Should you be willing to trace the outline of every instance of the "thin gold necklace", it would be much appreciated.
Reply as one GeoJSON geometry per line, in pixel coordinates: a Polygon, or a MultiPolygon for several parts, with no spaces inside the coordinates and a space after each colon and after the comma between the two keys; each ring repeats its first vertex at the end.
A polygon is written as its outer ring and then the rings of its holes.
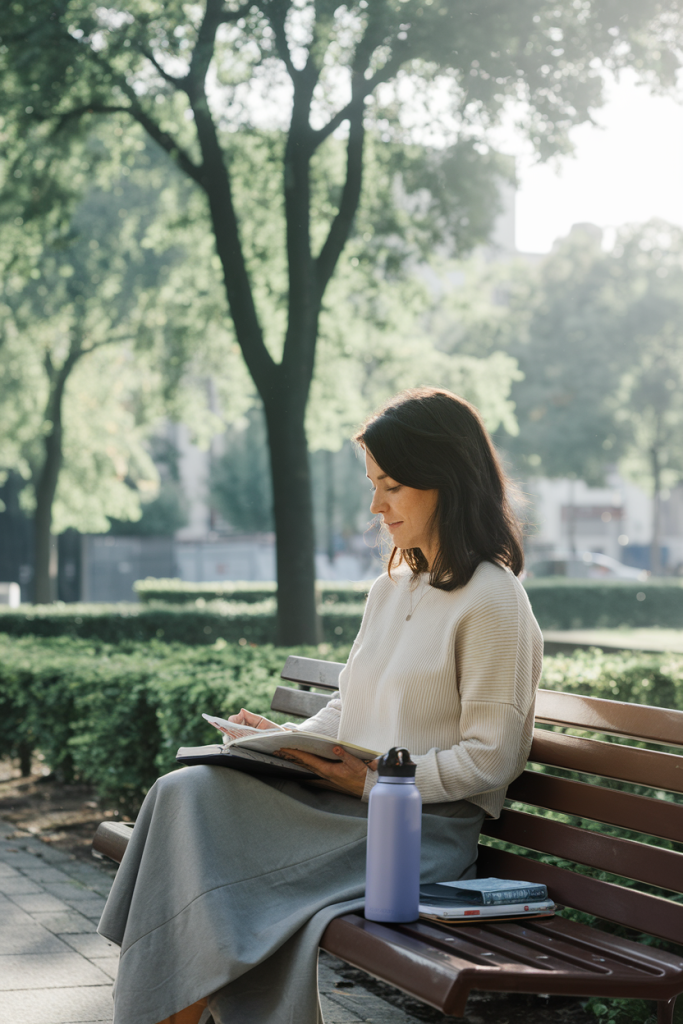
{"type": "Polygon", "coordinates": [[[427,592],[427,586],[425,588],[414,608],[413,607],[413,599],[414,591],[412,587],[410,591],[411,604],[409,613],[408,613],[405,618],[407,622],[411,619],[414,612],[417,608],[419,604],[427,592]]]}

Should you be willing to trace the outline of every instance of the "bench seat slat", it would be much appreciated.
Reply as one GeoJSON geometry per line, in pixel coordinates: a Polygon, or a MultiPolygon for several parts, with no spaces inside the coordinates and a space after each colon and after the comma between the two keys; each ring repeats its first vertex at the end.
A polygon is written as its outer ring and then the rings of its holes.
{"type": "Polygon", "coordinates": [[[683,711],[628,703],[550,690],[538,689],[536,704],[536,721],[573,728],[583,728],[587,730],[671,746],[683,746],[683,711]]]}
{"type": "MultiPolygon", "coordinates": [[[[559,970],[579,976],[591,975],[605,977],[624,968],[636,972],[646,979],[661,975],[662,971],[647,956],[643,957],[641,946],[629,943],[619,950],[605,949],[599,960],[586,956],[586,949],[571,932],[564,936],[555,924],[563,918],[538,918],[526,922],[518,921],[482,922],[473,929],[456,925],[447,926],[450,936],[457,933],[457,952],[462,957],[469,957],[477,964],[507,968],[522,964],[537,971],[559,970]]],[[[423,919],[418,922],[402,925],[401,929],[449,950],[451,943],[444,934],[444,924],[423,919]]],[[[584,942],[589,936],[583,935],[584,942]]]]}
{"type": "Polygon", "coordinates": [[[285,680],[337,691],[339,674],[344,667],[343,663],[331,662],[291,655],[287,659],[280,677],[285,680]]]}
{"type": "Polygon", "coordinates": [[[510,799],[647,834],[683,843],[683,804],[670,802],[576,781],[563,779],[544,773],[526,770],[508,788],[506,796],[510,799]]]}
{"type": "Polygon", "coordinates": [[[542,729],[535,729],[531,751],[529,757],[530,761],[647,786],[656,789],[662,789],[677,793],[683,792],[683,756],[613,743],[582,738],[542,729]]]}
{"type": "Polygon", "coordinates": [[[679,944],[683,935],[683,905],[674,902],[538,861],[511,852],[480,846],[477,872],[483,877],[523,878],[547,885],[550,897],[560,904],[574,908],[637,931],[641,931],[679,944]]]}
{"type": "Polygon", "coordinates": [[[626,996],[666,999],[683,989],[683,962],[680,958],[653,951],[630,941],[598,933],[584,925],[561,919],[509,922],[492,925],[438,925],[423,921],[406,925],[383,925],[368,921],[358,914],[349,914],[330,922],[321,940],[321,948],[416,997],[447,1014],[463,1017],[467,995],[472,988],[489,991],[626,996]],[[552,955],[555,937],[566,958],[572,949],[571,962],[552,955]],[[612,944],[624,955],[608,956],[612,944]],[[484,963],[481,953],[494,952],[484,963]],[[472,955],[472,944],[479,946],[478,955],[472,955]],[[515,951],[506,961],[505,948],[515,951]],[[602,964],[595,952],[605,953],[602,964]],[[440,954],[441,964],[433,958],[436,951],[440,954]],[[557,960],[562,966],[548,967],[557,960]]]}
{"type": "Polygon", "coordinates": [[[549,854],[641,882],[677,892],[683,892],[683,853],[576,827],[538,815],[505,808],[497,820],[487,819],[481,831],[491,837],[539,852],[549,854]]]}

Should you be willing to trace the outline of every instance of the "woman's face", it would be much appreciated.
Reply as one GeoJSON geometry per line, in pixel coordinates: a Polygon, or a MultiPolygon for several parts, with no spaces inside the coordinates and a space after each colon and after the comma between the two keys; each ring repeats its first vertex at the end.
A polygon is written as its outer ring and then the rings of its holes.
{"type": "Polygon", "coordinates": [[[366,450],[366,473],[374,488],[374,494],[370,509],[373,514],[380,515],[396,546],[401,549],[420,548],[431,566],[436,553],[438,544],[436,529],[432,524],[434,514],[438,501],[438,489],[422,490],[403,485],[389,477],[382,471],[370,453],[366,450]]]}

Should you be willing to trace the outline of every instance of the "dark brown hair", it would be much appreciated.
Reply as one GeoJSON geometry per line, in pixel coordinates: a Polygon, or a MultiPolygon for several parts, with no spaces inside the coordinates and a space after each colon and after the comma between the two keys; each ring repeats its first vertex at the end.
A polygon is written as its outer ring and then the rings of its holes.
{"type": "MultiPolygon", "coordinates": [[[[366,422],[353,439],[370,453],[382,471],[398,483],[421,490],[438,489],[438,499],[435,515],[439,541],[439,551],[430,572],[430,585],[449,592],[466,584],[481,561],[489,561],[511,569],[516,576],[522,572],[524,561],[520,527],[507,496],[508,482],[489,436],[476,409],[467,401],[444,389],[422,387],[401,392],[366,422]]],[[[404,560],[415,575],[428,570],[427,558],[419,548],[401,550],[394,547],[388,562],[388,572],[404,560]]]]}

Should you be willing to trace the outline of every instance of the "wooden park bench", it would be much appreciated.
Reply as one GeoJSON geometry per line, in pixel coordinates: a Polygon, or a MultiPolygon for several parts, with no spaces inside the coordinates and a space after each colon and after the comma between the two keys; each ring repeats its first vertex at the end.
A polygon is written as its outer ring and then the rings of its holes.
{"type": "MultiPolygon", "coordinates": [[[[675,897],[653,895],[623,883],[596,878],[596,871],[679,894],[683,892],[683,853],[657,842],[664,839],[683,844],[683,806],[664,794],[683,794],[683,755],[633,745],[633,741],[683,748],[683,712],[541,690],[536,703],[536,729],[528,769],[508,788],[508,805],[498,820],[486,820],[483,835],[527,851],[548,855],[544,861],[480,843],[478,874],[543,882],[556,903],[637,932],[683,945],[683,904],[675,897]],[[596,823],[636,832],[656,842],[622,838],[585,826],[596,823]],[[595,780],[621,780],[657,793],[656,797],[613,789],[595,780]],[[575,735],[577,731],[628,739],[629,745],[575,735]],[[571,825],[543,812],[560,812],[574,819],[571,825]],[[551,858],[575,864],[577,871],[550,862],[551,858]],[[586,777],[586,782],[562,776],[557,770],[586,777]]],[[[683,956],[559,916],[553,918],[485,924],[443,925],[425,920],[393,925],[366,921],[361,912],[340,916],[327,927],[320,948],[447,1014],[462,1016],[469,990],[584,996],[639,998],[658,1001],[658,1024],[672,1024],[676,996],[683,991],[683,956]]],[[[309,717],[322,707],[336,688],[342,664],[289,656],[281,678],[298,684],[298,689],[278,686],[270,708],[293,717],[309,717]]],[[[98,827],[93,850],[120,863],[132,830],[130,826],[107,822],[98,827]]]]}

